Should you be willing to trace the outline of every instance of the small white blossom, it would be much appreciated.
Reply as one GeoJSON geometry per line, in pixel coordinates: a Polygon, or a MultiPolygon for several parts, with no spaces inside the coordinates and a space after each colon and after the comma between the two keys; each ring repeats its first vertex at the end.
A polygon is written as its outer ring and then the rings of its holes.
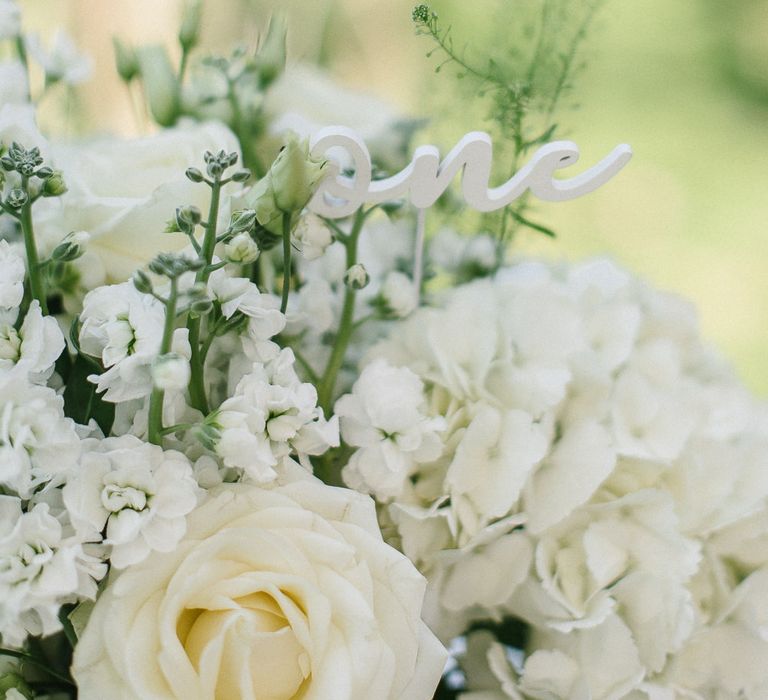
{"type": "Polygon", "coordinates": [[[220,305],[225,319],[231,319],[237,312],[247,318],[246,332],[243,336],[243,349],[251,361],[266,361],[275,357],[278,351],[278,346],[270,340],[284,329],[286,322],[285,315],[280,312],[280,304],[277,298],[260,292],[256,286],[248,279],[236,277],[228,277],[222,269],[211,274],[208,284],[209,293],[220,305]]]}
{"type": "Polygon", "coordinates": [[[57,614],[62,604],[88,598],[93,599],[97,593],[95,580],[102,577],[107,568],[84,552],[79,540],[66,536],[58,519],[52,516],[48,504],[38,503],[27,513],[22,512],[21,501],[13,496],[0,495],[0,632],[4,645],[20,646],[27,634],[48,635],[62,628],[57,614]]]}
{"type": "Polygon", "coordinates": [[[21,303],[24,291],[25,267],[24,259],[4,240],[0,240],[0,309],[11,310],[17,308],[21,303]]]}
{"type": "Polygon", "coordinates": [[[55,363],[65,346],[65,341],[56,319],[51,316],[43,316],[38,302],[34,299],[29,308],[19,331],[9,324],[0,324],[0,372],[13,370],[27,376],[32,383],[44,383],[53,372],[55,363]]]}
{"type": "Polygon", "coordinates": [[[73,467],[80,453],[80,440],[76,431],[74,422],[63,414],[63,399],[48,387],[31,385],[24,376],[16,373],[0,374],[0,485],[6,491],[28,499],[36,487],[52,480],[59,481],[63,479],[63,475],[73,467]]]}
{"type": "Polygon", "coordinates": [[[295,454],[306,468],[311,469],[307,456],[324,453],[328,448],[339,444],[338,419],[325,420],[322,410],[317,407],[317,393],[314,385],[300,382],[295,372],[293,351],[285,348],[277,357],[266,364],[255,363],[250,373],[242,378],[233,396],[225,401],[217,412],[215,421],[220,433],[215,449],[226,466],[242,470],[253,480],[262,483],[273,481],[277,475],[276,468],[283,458],[295,454]]]}
{"type": "Polygon", "coordinates": [[[185,516],[197,505],[198,488],[189,461],[180,452],[168,451],[129,435],[119,437],[84,441],[84,451],[79,469],[73,472],[63,489],[64,501],[75,528],[84,538],[98,538],[106,526],[104,544],[111,545],[110,562],[119,569],[141,561],[152,551],[170,552],[186,532],[185,516]]]}
{"type": "Polygon", "coordinates": [[[352,487],[375,495],[384,501],[400,495],[404,482],[417,463],[434,461],[441,455],[442,443],[437,434],[446,427],[444,419],[427,417],[422,381],[410,369],[395,367],[382,360],[378,360],[365,367],[352,389],[352,393],[341,397],[335,404],[335,414],[340,417],[342,437],[349,445],[359,447],[343,471],[345,482],[352,487]]]}
{"type": "Polygon", "coordinates": [[[46,80],[50,83],[61,81],[69,85],[75,85],[83,82],[90,77],[92,70],[92,62],[90,58],[80,53],[69,35],[61,30],[57,30],[49,49],[46,49],[37,35],[27,36],[27,48],[30,54],[44,70],[46,76],[46,80]]]}
{"type": "Polygon", "coordinates": [[[305,260],[314,260],[322,256],[327,248],[333,241],[333,236],[329,227],[323,222],[321,218],[314,214],[308,213],[301,218],[294,233],[294,237],[305,260]]]}
{"type": "Polygon", "coordinates": [[[159,351],[163,332],[165,310],[160,302],[152,296],[139,293],[131,282],[101,287],[89,292],[84,299],[79,338],[81,347],[84,352],[100,359],[107,371],[100,375],[93,375],[88,379],[97,384],[97,390],[106,392],[104,397],[107,401],[118,402],[144,397],[150,393],[152,388],[151,365],[159,351]]]}

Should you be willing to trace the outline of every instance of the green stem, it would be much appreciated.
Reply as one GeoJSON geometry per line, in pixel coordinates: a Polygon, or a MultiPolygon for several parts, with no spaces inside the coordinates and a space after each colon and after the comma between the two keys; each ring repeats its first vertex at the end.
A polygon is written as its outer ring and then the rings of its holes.
{"type": "MultiPolygon", "coordinates": [[[[31,209],[32,205],[30,197],[21,209],[19,219],[23,233],[27,262],[27,269],[31,294],[33,299],[37,299],[43,314],[48,314],[47,300],[44,281],[36,244],[32,219],[31,209]]],[[[28,192],[28,179],[22,176],[22,188],[28,192]]]]}
{"type": "MultiPolygon", "coordinates": [[[[356,292],[350,285],[346,287],[340,323],[332,351],[321,380],[318,386],[318,403],[323,408],[325,415],[329,415],[331,411],[334,391],[338,374],[343,364],[346,353],[354,328],[354,316],[356,292]]],[[[344,243],[346,250],[346,264],[347,270],[357,263],[357,244],[367,213],[360,208],[356,213],[352,230],[344,243]]]]}
{"type": "Polygon", "coordinates": [[[178,73],[177,81],[180,87],[182,85],[185,75],[188,63],[189,53],[189,49],[186,47],[182,47],[182,53],[178,73]]]}
{"type": "MultiPolygon", "coordinates": [[[[164,390],[154,386],[151,394],[148,419],[148,441],[157,445],[162,445],[163,427],[163,408],[164,390]]],[[[177,278],[170,281],[171,289],[166,306],[166,315],[159,356],[162,357],[170,352],[175,325],[178,294],[177,289],[177,278]]]]}
{"type": "Polygon", "coordinates": [[[31,664],[41,669],[51,677],[56,679],[70,687],[74,686],[73,680],[51,669],[47,662],[32,655],[25,652],[8,649],[4,648],[0,648],[0,655],[14,657],[31,664]]]}
{"type": "MultiPolygon", "coordinates": [[[[204,357],[201,352],[200,343],[202,318],[198,316],[190,316],[187,323],[191,349],[190,366],[191,370],[189,388],[191,405],[205,415],[209,409],[205,388],[204,371],[204,357]]],[[[196,274],[196,281],[206,283],[211,273],[210,267],[213,257],[216,241],[216,229],[222,183],[217,176],[211,185],[211,200],[200,254],[205,264],[203,268],[196,274]]]]}
{"type": "Polygon", "coordinates": [[[281,305],[281,313],[285,313],[287,308],[290,289],[291,275],[291,213],[283,213],[283,220],[282,234],[283,240],[283,281],[281,305]]]}

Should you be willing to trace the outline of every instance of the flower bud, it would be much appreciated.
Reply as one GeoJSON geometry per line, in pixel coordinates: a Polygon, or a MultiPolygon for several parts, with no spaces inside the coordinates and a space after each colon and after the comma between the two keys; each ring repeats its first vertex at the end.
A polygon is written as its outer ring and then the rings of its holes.
{"type": "Polygon", "coordinates": [[[116,37],[113,37],[113,43],[115,58],[116,68],[119,75],[122,80],[127,83],[133,80],[139,73],[139,64],[135,50],[131,47],[125,44],[116,37]]]}
{"type": "Polygon", "coordinates": [[[157,389],[181,391],[188,385],[190,377],[190,366],[187,359],[175,353],[170,353],[157,357],[153,363],[151,371],[154,385],[157,389]]]}
{"type": "Polygon", "coordinates": [[[25,205],[28,200],[28,196],[25,190],[18,188],[14,188],[9,193],[6,199],[6,204],[13,209],[20,209],[25,205]]]}
{"type": "Polygon", "coordinates": [[[134,272],[132,279],[134,286],[140,293],[150,294],[153,290],[153,286],[151,280],[147,274],[141,270],[138,270],[134,272]]]}
{"type": "Polygon", "coordinates": [[[239,233],[230,240],[224,247],[224,255],[229,262],[237,264],[250,264],[254,262],[258,259],[260,252],[259,247],[249,234],[245,233],[239,233]]]}
{"type": "Polygon", "coordinates": [[[53,251],[50,259],[60,262],[71,262],[81,257],[84,253],[84,245],[90,240],[90,236],[85,232],[82,231],[78,232],[73,232],[67,235],[63,240],[53,251]]]}
{"type": "Polygon", "coordinates": [[[188,230],[192,230],[194,226],[198,225],[202,219],[202,216],[199,208],[193,205],[189,205],[177,208],[176,213],[176,219],[180,229],[185,232],[188,230]]]}
{"type": "Polygon", "coordinates": [[[294,135],[289,138],[288,142],[280,152],[271,167],[268,176],[271,181],[276,206],[282,213],[289,213],[298,212],[306,206],[314,193],[317,186],[325,174],[326,161],[312,157],[309,152],[308,141],[299,139],[294,135]]]}
{"type": "Polygon", "coordinates": [[[381,297],[390,315],[399,318],[404,318],[414,311],[418,304],[418,295],[412,280],[402,272],[392,271],[387,275],[381,288],[381,297]]]}
{"type": "Polygon", "coordinates": [[[252,209],[244,209],[242,210],[238,210],[233,213],[230,220],[229,231],[233,233],[239,233],[253,228],[256,218],[256,211],[252,209]]]}
{"type": "Polygon", "coordinates": [[[231,177],[232,181],[237,182],[246,182],[251,176],[251,172],[248,170],[241,170],[234,173],[231,177]]]}
{"type": "Polygon", "coordinates": [[[34,173],[35,177],[42,179],[46,179],[52,176],[54,173],[53,169],[48,166],[43,166],[34,173]]]}
{"type": "Polygon", "coordinates": [[[287,29],[284,19],[272,17],[268,27],[266,35],[256,55],[256,64],[261,88],[267,87],[277,78],[284,69],[286,60],[286,37],[287,29]]]}
{"type": "Polygon", "coordinates": [[[370,281],[370,277],[365,267],[361,263],[357,263],[347,270],[344,276],[344,281],[347,286],[355,290],[360,290],[366,287],[370,281]]]}
{"type": "Polygon", "coordinates": [[[137,57],[143,82],[144,89],[151,112],[156,122],[161,126],[170,126],[174,124],[179,114],[180,104],[180,88],[166,51],[162,46],[157,45],[141,46],[137,51],[137,57]]]}
{"type": "Polygon", "coordinates": [[[197,168],[191,167],[186,170],[185,174],[187,178],[193,182],[198,183],[202,182],[204,179],[203,173],[197,168]]]}
{"type": "Polygon", "coordinates": [[[178,37],[179,42],[183,50],[188,51],[198,44],[201,20],[202,5],[200,0],[188,0],[185,4],[183,12],[181,25],[178,37]]]}
{"type": "Polygon", "coordinates": [[[54,171],[52,175],[44,180],[42,190],[41,192],[43,197],[52,197],[59,196],[65,193],[68,189],[61,172],[59,171],[54,171]]]}

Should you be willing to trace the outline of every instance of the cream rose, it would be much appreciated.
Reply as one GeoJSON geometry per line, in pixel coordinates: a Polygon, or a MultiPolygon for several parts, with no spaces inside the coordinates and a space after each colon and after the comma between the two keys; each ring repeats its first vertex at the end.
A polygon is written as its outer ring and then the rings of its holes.
{"type": "Polygon", "coordinates": [[[312,478],[269,489],[241,484],[226,484],[212,491],[208,500],[188,517],[188,534],[171,554],[155,554],[111,580],[98,602],[76,648],[73,671],[82,700],[100,699],[235,698],[326,700],[426,700],[432,696],[445,662],[445,651],[419,618],[425,583],[409,560],[382,542],[372,500],[352,491],[329,487],[312,478]]]}
{"type": "MultiPolygon", "coordinates": [[[[163,234],[168,219],[172,219],[178,206],[194,205],[207,213],[210,197],[209,187],[189,181],[184,175],[188,166],[202,166],[203,153],[207,150],[239,151],[238,141],[226,126],[216,121],[161,130],[156,135],[135,139],[103,138],[76,144],[51,144],[51,162],[62,171],[69,190],[64,197],[44,201],[36,214],[43,245],[51,247],[60,241],[61,231],[82,230],[92,235],[88,249],[98,255],[104,265],[107,281],[118,282],[127,280],[137,268],[144,265],[159,252],[181,249],[189,243],[183,234],[163,234]]],[[[228,215],[228,202],[225,196],[218,220],[223,221],[228,215]]]]}

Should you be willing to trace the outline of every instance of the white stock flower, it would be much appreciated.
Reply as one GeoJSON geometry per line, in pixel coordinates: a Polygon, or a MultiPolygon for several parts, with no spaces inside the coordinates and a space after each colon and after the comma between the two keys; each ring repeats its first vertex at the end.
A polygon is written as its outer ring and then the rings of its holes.
{"type": "Polygon", "coordinates": [[[270,339],[285,329],[286,317],[280,310],[280,302],[275,296],[261,293],[256,285],[246,278],[229,277],[223,269],[215,272],[210,276],[208,287],[211,297],[221,305],[222,313],[225,319],[232,319],[236,313],[246,317],[247,323],[242,338],[243,349],[247,357],[252,361],[264,362],[273,359],[277,354],[280,348],[270,339]]]}
{"type": "Polygon", "coordinates": [[[23,298],[26,269],[24,260],[7,241],[0,240],[0,311],[5,310],[10,311],[20,306],[23,298]]]}
{"type": "Polygon", "coordinates": [[[164,450],[130,435],[83,442],[84,449],[79,468],[71,475],[63,489],[64,501],[73,524],[82,537],[95,541],[106,528],[104,543],[111,546],[110,561],[114,567],[121,569],[141,561],[153,551],[172,552],[186,532],[186,517],[197,503],[198,489],[189,460],[179,452],[164,450]]]}
{"type": "Polygon", "coordinates": [[[163,305],[152,296],[138,292],[131,281],[120,284],[100,287],[88,293],[84,299],[79,340],[83,352],[100,359],[107,371],[99,375],[93,375],[88,379],[97,384],[97,390],[105,393],[104,397],[107,401],[118,402],[144,397],[150,393],[152,387],[151,366],[159,351],[163,332],[165,311],[163,305]]]}
{"type": "Polygon", "coordinates": [[[61,81],[69,85],[74,85],[84,82],[90,77],[92,70],[92,60],[78,51],[71,37],[65,31],[58,29],[48,49],[44,47],[38,35],[29,35],[26,40],[27,49],[30,56],[36,60],[45,72],[46,80],[50,83],[61,81]]]}
{"type": "MultiPolygon", "coordinates": [[[[188,166],[200,163],[204,150],[240,152],[234,135],[221,123],[187,124],[161,131],[154,135],[135,139],[100,138],[71,145],[58,143],[51,147],[52,163],[64,170],[68,189],[66,201],[49,199],[38,203],[36,210],[36,227],[43,243],[52,246],[59,242],[62,230],[85,230],[91,234],[89,250],[101,259],[108,281],[121,282],[129,279],[136,269],[145,265],[159,252],[183,249],[188,243],[186,236],[163,234],[166,224],[180,203],[197,206],[201,211],[207,211],[210,200],[210,188],[189,181],[184,174],[188,166]]],[[[223,226],[229,217],[228,193],[233,185],[224,187],[218,222],[223,226]]]]}
{"type": "Polygon", "coordinates": [[[38,302],[34,299],[29,308],[19,331],[15,330],[13,326],[0,323],[0,371],[14,371],[22,374],[34,383],[44,383],[53,372],[55,362],[65,347],[65,341],[56,319],[52,316],[43,316],[38,302]]]}
{"type": "Polygon", "coordinates": [[[169,554],[155,554],[112,580],[100,597],[75,650],[73,673],[82,700],[110,697],[150,697],[167,700],[196,697],[311,698],[341,700],[423,700],[432,696],[445,663],[445,652],[419,617],[425,583],[409,561],[382,541],[371,500],[349,490],[331,488],[311,478],[269,490],[245,484],[226,484],[212,491],[207,501],[189,516],[187,537],[169,554]]]}
{"type": "Polygon", "coordinates": [[[300,219],[295,231],[294,236],[303,257],[307,260],[314,260],[322,256],[327,248],[333,241],[333,236],[329,227],[316,215],[311,213],[307,213],[300,219]]]}
{"type": "Polygon", "coordinates": [[[0,373],[0,485],[6,493],[12,493],[28,500],[35,488],[52,480],[60,483],[65,473],[72,469],[80,454],[80,440],[76,431],[74,422],[63,414],[64,403],[62,397],[48,387],[29,384],[25,376],[13,372],[5,374],[0,373]]]}
{"type": "Polygon", "coordinates": [[[20,500],[14,496],[0,495],[0,633],[4,646],[21,646],[27,634],[48,635],[61,629],[58,613],[62,604],[86,598],[93,599],[97,593],[95,580],[103,576],[107,568],[83,552],[79,539],[66,536],[58,519],[51,515],[48,504],[40,503],[23,513],[20,500]]]}
{"type": "Polygon", "coordinates": [[[423,382],[410,369],[394,367],[382,360],[373,362],[364,369],[352,389],[352,393],[341,397],[336,403],[334,412],[340,419],[342,437],[348,445],[359,448],[343,471],[344,480],[351,488],[372,494],[385,501],[400,495],[405,481],[417,463],[435,461],[439,456],[443,446],[437,434],[446,426],[442,418],[427,418],[423,382]]]}
{"type": "Polygon", "coordinates": [[[237,264],[251,264],[257,260],[260,254],[260,250],[255,242],[248,233],[241,233],[236,235],[224,245],[224,254],[227,261],[237,264]]]}
{"type": "Polygon", "coordinates": [[[214,448],[226,466],[241,470],[251,479],[259,483],[271,482],[277,477],[276,467],[287,456],[295,454],[306,468],[312,470],[307,456],[321,454],[330,447],[339,445],[338,418],[325,419],[322,409],[317,407],[317,391],[312,384],[301,382],[295,372],[293,351],[286,348],[274,359],[265,364],[255,363],[248,374],[241,379],[233,395],[222,403],[215,415],[214,424],[221,433],[214,448]]]}

